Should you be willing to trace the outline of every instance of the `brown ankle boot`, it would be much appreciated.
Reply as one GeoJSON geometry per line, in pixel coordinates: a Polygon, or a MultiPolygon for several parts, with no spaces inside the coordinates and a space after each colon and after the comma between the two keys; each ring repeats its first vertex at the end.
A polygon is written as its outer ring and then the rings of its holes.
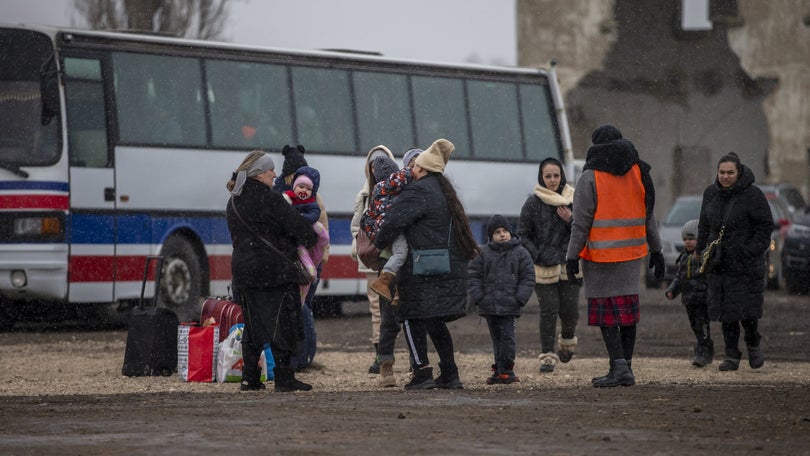
{"type": "Polygon", "coordinates": [[[394,361],[385,361],[381,363],[381,367],[380,374],[378,380],[378,385],[381,387],[396,387],[396,380],[394,376],[393,369],[394,361]]]}
{"type": "Polygon", "coordinates": [[[387,271],[383,271],[377,279],[370,285],[370,289],[381,297],[385,298],[388,302],[392,302],[392,297],[390,291],[390,286],[393,282],[395,278],[395,274],[387,271]]]}

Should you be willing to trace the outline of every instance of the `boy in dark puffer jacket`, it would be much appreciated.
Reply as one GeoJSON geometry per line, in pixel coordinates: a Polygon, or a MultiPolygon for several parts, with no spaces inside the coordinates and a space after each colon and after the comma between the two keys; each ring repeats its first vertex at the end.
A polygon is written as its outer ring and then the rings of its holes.
{"type": "Polygon", "coordinates": [[[675,278],[666,290],[666,297],[671,300],[682,293],[682,302],[686,309],[691,328],[697,340],[694,350],[694,357],[692,364],[697,367],[704,367],[712,362],[714,353],[713,342],[710,336],[710,323],[707,306],[707,281],[705,276],[699,272],[700,266],[700,256],[695,253],[699,221],[695,219],[686,222],[683,227],[682,236],[684,243],[684,250],[677,259],[677,270],[675,278]]]}
{"type": "Polygon", "coordinates": [[[520,380],[514,373],[514,364],[516,352],[515,324],[534,289],[535,281],[534,265],[530,254],[511,233],[509,222],[502,215],[493,215],[487,225],[487,230],[489,242],[481,248],[481,253],[470,262],[468,269],[469,278],[468,289],[471,304],[478,306],[480,315],[486,319],[493,345],[495,364],[492,365],[492,375],[487,379],[486,384],[509,384],[520,380]]]}

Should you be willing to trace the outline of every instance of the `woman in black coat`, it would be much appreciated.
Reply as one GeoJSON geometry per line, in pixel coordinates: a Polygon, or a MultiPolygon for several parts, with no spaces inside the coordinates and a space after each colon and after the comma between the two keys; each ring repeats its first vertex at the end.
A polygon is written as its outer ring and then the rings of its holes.
{"type": "Polygon", "coordinates": [[[760,344],[761,337],[758,331],[758,319],[762,317],[765,268],[764,254],[770,243],[770,237],[774,224],[769,205],[762,191],[754,185],[755,178],[751,170],[741,163],[738,156],[733,152],[722,156],[718,164],[716,181],[704,191],[699,223],[697,250],[702,251],[723,232],[720,247],[721,263],[708,274],[707,300],[709,317],[714,321],[721,321],[725,345],[725,359],[718,369],[722,371],[733,371],[738,369],[742,353],[738,347],[741,325],[744,330],[749,364],[754,370],[765,364],[760,344]]]}
{"type": "Polygon", "coordinates": [[[396,277],[400,300],[398,314],[403,326],[414,369],[413,376],[404,389],[462,388],[454,358],[453,340],[445,323],[466,315],[467,285],[467,263],[477,254],[478,248],[470,230],[464,209],[452,185],[443,174],[445,166],[454,147],[450,141],[439,139],[417,157],[413,169],[414,180],[403,189],[387,213],[374,240],[376,246],[381,249],[389,247],[397,236],[404,233],[409,247],[409,255],[396,277]],[[413,273],[414,253],[418,249],[449,249],[450,272],[434,275],[417,275],[413,273]],[[427,353],[427,334],[431,338],[440,360],[441,373],[434,381],[427,353]]]}
{"type": "Polygon", "coordinates": [[[536,294],[540,308],[540,322],[539,326],[541,349],[539,371],[544,373],[553,372],[557,361],[568,362],[573,356],[577,343],[575,332],[579,316],[578,309],[580,282],[576,277],[568,278],[566,271],[566,253],[571,234],[572,208],[574,188],[568,184],[562,164],[554,158],[547,158],[540,163],[537,183],[521,209],[518,235],[523,246],[530,252],[535,266],[536,294]],[[562,321],[558,353],[554,352],[557,335],[557,317],[562,321]]]}
{"type": "Polygon", "coordinates": [[[271,190],[275,176],[273,158],[261,151],[253,151],[247,156],[226,185],[232,196],[225,211],[233,245],[232,270],[234,296],[243,308],[245,329],[241,340],[244,364],[241,390],[245,391],[265,389],[260,380],[259,360],[264,344],[270,343],[275,363],[275,391],[311,390],[311,385],[296,380],[289,361],[303,335],[303,331],[299,285],[292,265],[297,259],[297,245],[313,246],[317,239],[311,224],[286,202],[281,193],[271,190]],[[266,244],[265,240],[269,242],[277,251],[266,244]]]}

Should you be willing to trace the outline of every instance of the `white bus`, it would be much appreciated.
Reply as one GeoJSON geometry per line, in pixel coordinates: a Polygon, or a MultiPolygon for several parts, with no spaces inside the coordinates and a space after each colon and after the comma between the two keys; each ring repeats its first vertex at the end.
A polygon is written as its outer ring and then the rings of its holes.
{"type": "Polygon", "coordinates": [[[223,214],[228,195],[224,185],[248,151],[259,148],[271,152],[280,168],[282,146],[304,144],[308,163],[321,171],[321,192],[330,217],[331,256],[324,268],[318,299],[365,296],[365,282],[350,254],[350,226],[354,197],[363,184],[365,155],[375,145],[384,144],[400,155],[410,147],[426,147],[439,137],[449,138],[457,147],[446,174],[457,186],[477,236],[493,212],[515,218],[537,178],[537,163],[551,155],[569,166],[573,163],[567,124],[553,66],[548,70],[408,61],[340,51],[299,51],[123,33],[0,25],[0,302],[0,324],[9,325],[21,309],[89,309],[100,306],[126,311],[139,297],[145,256],[165,255],[160,303],[176,311],[182,320],[197,319],[201,296],[226,294],[230,279],[231,240],[223,214]]]}

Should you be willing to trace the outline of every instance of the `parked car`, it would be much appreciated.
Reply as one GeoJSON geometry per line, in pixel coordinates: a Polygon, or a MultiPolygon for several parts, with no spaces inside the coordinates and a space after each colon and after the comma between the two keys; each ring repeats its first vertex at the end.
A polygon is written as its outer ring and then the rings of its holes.
{"type": "MultiPolygon", "coordinates": [[[[681,235],[684,223],[690,220],[699,218],[702,199],[702,195],[679,196],[670,208],[659,227],[663,250],[665,265],[664,281],[669,282],[675,277],[677,259],[684,247],[681,235]]],[[[658,288],[661,282],[655,279],[652,270],[647,267],[645,277],[645,283],[648,288],[658,288]]]]}
{"type": "Polygon", "coordinates": [[[766,188],[770,188],[773,193],[780,199],[784,201],[789,211],[793,214],[800,210],[804,209],[806,206],[805,200],[798,188],[791,184],[787,183],[782,183],[780,184],[776,184],[772,186],[763,186],[763,190],[766,188]]]}
{"type": "Polygon", "coordinates": [[[787,231],[782,252],[781,262],[783,275],[788,292],[795,294],[807,293],[810,288],[810,208],[806,207],[796,213],[793,222],[787,231]]]}
{"type": "Polygon", "coordinates": [[[766,277],[766,286],[770,289],[779,289],[782,276],[782,253],[787,233],[792,223],[792,214],[784,198],[785,193],[780,194],[776,189],[776,186],[760,186],[768,201],[775,226],[771,236],[771,243],[765,255],[766,277]]]}

